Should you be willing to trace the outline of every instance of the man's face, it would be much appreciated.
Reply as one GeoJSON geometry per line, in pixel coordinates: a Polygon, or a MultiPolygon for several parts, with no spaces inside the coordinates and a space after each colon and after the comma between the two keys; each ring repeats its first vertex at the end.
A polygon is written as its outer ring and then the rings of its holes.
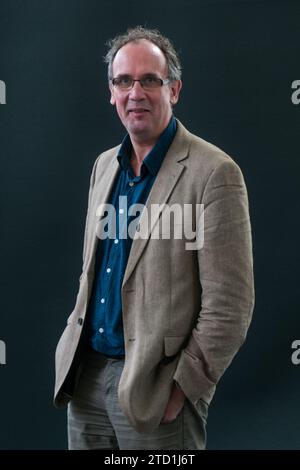
{"type": "MultiPolygon", "coordinates": [[[[121,120],[131,137],[140,142],[148,142],[156,140],[168,124],[172,114],[172,109],[171,104],[176,104],[178,100],[179,94],[182,84],[180,80],[151,90],[144,90],[139,82],[135,82],[132,89],[124,91],[118,89],[110,84],[111,97],[110,101],[112,105],[116,105],[117,111],[121,120]]],[[[141,40],[136,43],[131,42],[119,49],[114,59],[112,68],[113,74],[113,78],[123,75],[129,75],[135,79],[139,79],[148,74],[155,75],[159,78],[163,79],[167,79],[167,66],[166,59],[162,51],[154,44],[146,40],[141,40]]]]}

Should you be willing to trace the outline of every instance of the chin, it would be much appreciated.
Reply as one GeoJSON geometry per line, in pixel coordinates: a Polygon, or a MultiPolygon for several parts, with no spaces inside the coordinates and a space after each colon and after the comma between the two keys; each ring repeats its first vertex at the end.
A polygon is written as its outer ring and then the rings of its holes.
{"type": "Polygon", "coordinates": [[[128,132],[129,132],[136,135],[150,134],[148,133],[151,132],[151,127],[148,125],[147,125],[140,123],[140,125],[138,124],[129,124],[127,128],[128,132]]]}

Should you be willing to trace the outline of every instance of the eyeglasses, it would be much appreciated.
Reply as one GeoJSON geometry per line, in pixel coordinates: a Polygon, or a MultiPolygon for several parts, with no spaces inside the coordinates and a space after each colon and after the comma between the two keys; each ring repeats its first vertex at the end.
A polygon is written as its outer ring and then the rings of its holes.
{"type": "Polygon", "coordinates": [[[134,79],[129,75],[121,75],[111,80],[113,85],[118,89],[124,91],[129,90],[133,87],[135,82],[138,81],[142,87],[142,88],[146,90],[150,90],[158,88],[171,82],[169,79],[161,79],[154,75],[146,75],[139,79],[134,79]]]}

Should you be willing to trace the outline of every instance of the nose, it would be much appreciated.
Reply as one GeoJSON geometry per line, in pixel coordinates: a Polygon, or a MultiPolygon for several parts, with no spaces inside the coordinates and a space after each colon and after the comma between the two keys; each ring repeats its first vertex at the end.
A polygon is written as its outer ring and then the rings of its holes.
{"type": "Polygon", "coordinates": [[[139,81],[135,81],[129,93],[129,97],[134,100],[139,100],[144,99],[145,95],[145,94],[144,90],[139,81]]]}

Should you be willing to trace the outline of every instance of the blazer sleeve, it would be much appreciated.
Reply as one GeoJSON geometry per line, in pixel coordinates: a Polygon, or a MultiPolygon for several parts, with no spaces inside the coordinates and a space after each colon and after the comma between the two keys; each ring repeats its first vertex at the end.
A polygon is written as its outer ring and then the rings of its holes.
{"type": "Polygon", "coordinates": [[[174,377],[190,401],[195,404],[201,399],[209,404],[212,398],[217,383],[244,341],[252,316],[254,304],[253,260],[252,251],[252,243],[247,191],[241,170],[232,159],[226,159],[213,170],[208,179],[204,189],[202,202],[204,206],[204,242],[202,248],[198,250],[199,278],[202,290],[201,307],[196,324],[187,343],[186,347],[182,350],[174,377]]]}

